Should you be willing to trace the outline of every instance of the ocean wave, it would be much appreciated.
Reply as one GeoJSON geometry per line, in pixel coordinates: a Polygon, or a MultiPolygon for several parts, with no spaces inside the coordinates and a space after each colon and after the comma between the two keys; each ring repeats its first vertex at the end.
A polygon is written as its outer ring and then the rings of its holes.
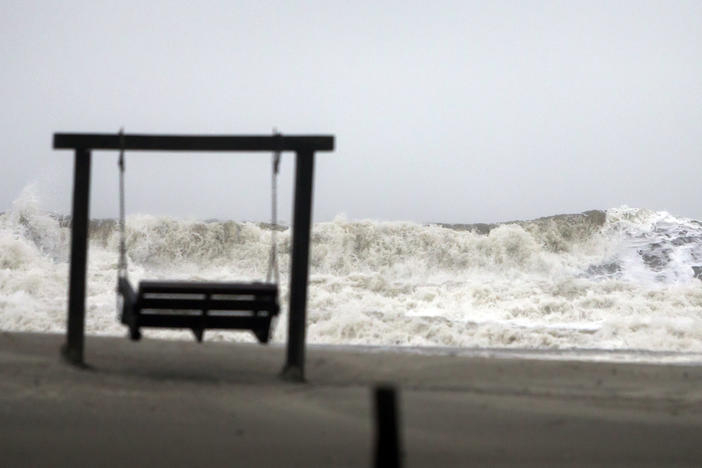
{"type": "MultiPolygon", "coordinates": [[[[308,340],[314,343],[550,349],[588,348],[702,351],[702,223],[658,211],[623,207],[498,224],[426,225],[408,222],[336,219],[314,224],[310,260],[308,340]]],[[[271,225],[223,220],[199,221],[160,216],[134,215],[127,218],[127,241],[130,276],[136,281],[143,278],[167,278],[225,280],[260,280],[265,276],[271,239],[271,225]]],[[[0,330],[64,331],[65,319],[70,218],[45,212],[30,188],[0,218],[0,330]]],[[[125,334],[115,319],[115,283],[119,234],[116,220],[91,220],[86,331],[99,334],[125,334]]],[[[286,306],[291,231],[286,227],[278,227],[277,242],[281,263],[281,302],[286,306]]],[[[218,340],[251,340],[245,333],[211,332],[208,337],[218,340]]],[[[147,335],[189,339],[189,333],[173,331],[147,331],[147,335]]],[[[285,340],[285,313],[274,333],[274,341],[285,340]]]]}

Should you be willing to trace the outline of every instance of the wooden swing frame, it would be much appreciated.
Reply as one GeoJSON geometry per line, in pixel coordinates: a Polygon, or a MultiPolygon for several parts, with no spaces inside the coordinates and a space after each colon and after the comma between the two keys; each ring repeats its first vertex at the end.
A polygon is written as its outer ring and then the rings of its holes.
{"type": "Polygon", "coordinates": [[[112,134],[55,133],[53,139],[53,149],[71,150],[75,151],[72,214],[70,270],[69,275],[67,336],[61,353],[71,364],[84,365],[84,331],[91,162],[91,152],[97,150],[161,151],[220,152],[296,152],[292,236],[287,352],[282,376],[289,380],[304,381],[306,321],[306,307],[309,269],[309,247],[312,211],[312,201],[315,152],[334,150],[334,137],[328,135],[310,136],[260,135],[252,136],[232,136],[112,134]]]}

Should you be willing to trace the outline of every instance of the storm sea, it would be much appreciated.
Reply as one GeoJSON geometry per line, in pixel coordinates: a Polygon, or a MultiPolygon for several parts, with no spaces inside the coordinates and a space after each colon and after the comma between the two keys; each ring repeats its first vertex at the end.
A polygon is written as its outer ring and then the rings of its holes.
{"type": "MultiPolygon", "coordinates": [[[[411,222],[337,219],[314,223],[311,248],[307,339],[309,343],[340,346],[357,345],[435,353],[514,353],[659,362],[702,362],[702,222],[642,208],[620,207],[496,224],[423,224],[411,222]]],[[[219,220],[207,221],[135,214],[127,218],[127,244],[130,279],[200,279],[229,281],[265,279],[271,245],[271,226],[258,223],[219,220]]],[[[0,331],[65,332],[70,219],[44,211],[32,194],[23,194],[0,218],[0,331]]],[[[118,223],[114,220],[92,220],[90,225],[86,333],[100,335],[126,335],[117,319],[115,290],[119,237],[118,223]]],[[[273,343],[283,343],[286,338],[290,229],[279,226],[276,237],[280,260],[281,314],[273,335],[273,343]]],[[[248,333],[207,331],[207,341],[254,341],[248,333]]],[[[145,336],[172,339],[193,339],[188,331],[145,331],[145,336]]]]}

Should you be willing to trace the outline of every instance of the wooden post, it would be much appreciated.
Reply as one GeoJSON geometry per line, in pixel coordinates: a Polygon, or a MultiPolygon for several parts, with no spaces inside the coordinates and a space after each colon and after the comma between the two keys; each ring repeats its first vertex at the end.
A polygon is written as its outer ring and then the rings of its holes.
{"type": "Polygon", "coordinates": [[[282,372],[282,377],[287,380],[302,382],[305,378],[304,373],[306,322],[306,310],[310,235],[311,229],[312,201],[314,166],[314,151],[299,151],[296,155],[296,167],[292,243],[292,258],[289,297],[289,306],[287,352],[286,363],[282,372]]]}
{"type": "Polygon", "coordinates": [[[91,154],[88,149],[79,148],[75,149],[74,173],[74,182],[71,227],[71,253],[69,279],[67,334],[67,341],[62,349],[63,356],[70,362],[77,365],[83,365],[84,359],[83,352],[84,342],[85,301],[88,237],[91,154]]]}
{"type": "Polygon", "coordinates": [[[399,428],[398,406],[395,387],[385,385],[376,387],[374,395],[376,427],[375,454],[375,461],[374,466],[377,468],[399,468],[402,466],[401,457],[401,450],[399,428]]]}

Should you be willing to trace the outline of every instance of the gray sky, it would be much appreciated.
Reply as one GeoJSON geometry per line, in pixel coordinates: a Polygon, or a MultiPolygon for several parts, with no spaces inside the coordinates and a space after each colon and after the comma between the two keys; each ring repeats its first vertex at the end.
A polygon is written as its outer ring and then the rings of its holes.
{"type": "MultiPolygon", "coordinates": [[[[285,133],[334,133],[338,150],[319,155],[316,175],[315,220],[328,220],[343,212],[350,218],[452,222],[496,221],[627,205],[666,210],[702,220],[702,1],[417,2],[185,1],[0,1],[1,140],[0,210],[7,209],[26,185],[35,181],[45,208],[67,213],[70,205],[72,154],[51,150],[51,134],[56,131],[116,132],[123,124],[129,133],[269,133],[275,125],[285,133]]],[[[184,216],[261,220],[269,218],[269,157],[260,155],[241,155],[128,153],[127,211],[184,216]]],[[[117,216],[116,153],[101,152],[94,155],[92,217],[117,216]]],[[[283,219],[290,220],[292,156],[283,161],[280,202],[283,219]]]]}

